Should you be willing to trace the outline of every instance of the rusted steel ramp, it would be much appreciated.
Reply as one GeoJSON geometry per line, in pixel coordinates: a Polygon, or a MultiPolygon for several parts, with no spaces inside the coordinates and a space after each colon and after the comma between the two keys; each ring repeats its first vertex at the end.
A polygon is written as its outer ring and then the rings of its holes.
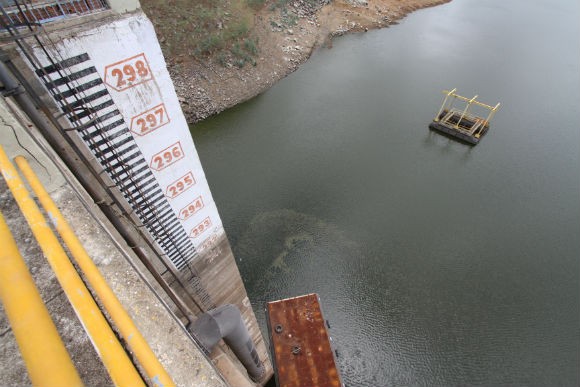
{"type": "Polygon", "coordinates": [[[341,380],[328,331],[328,322],[324,319],[320,305],[320,300],[317,294],[310,294],[302,296],[266,303],[270,344],[274,366],[277,387],[339,387],[344,386],[341,380]]]}

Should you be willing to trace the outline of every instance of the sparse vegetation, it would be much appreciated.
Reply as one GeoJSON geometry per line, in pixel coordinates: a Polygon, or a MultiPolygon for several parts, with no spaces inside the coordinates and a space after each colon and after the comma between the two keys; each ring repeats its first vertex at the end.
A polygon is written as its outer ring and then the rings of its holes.
{"type": "Polygon", "coordinates": [[[222,66],[234,65],[241,68],[247,63],[256,64],[255,57],[259,52],[256,38],[252,34],[254,9],[262,7],[266,0],[202,0],[194,2],[187,0],[141,0],[142,5],[148,16],[152,19],[167,58],[175,58],[177,63],[185,56],[205,57],[213,55],[222,66]]]}
{"type": "Polygon", "coordinates": [[[281,11],[281,19],[285,26],[295,26],[297,23],[298,16],[290,10],[284,7],[281,11]]]}
{"type": "Polygon", "coordinates": [[[243,67],[246,63],[250,63],[255,66],[256,62],[254,56],[258,53],[256,43],[253,39],[244,39],[243,44],[236,42],[233,46],[230,51],[234,58],[234,65],[240,68],[243,67]]]}
{"type": "Polygon", "coordinates": [[[258,9],[262,7],[266,1],[267,0],[247,0],[247,4],[252,8],[254,9],[258,9]]]}
{"type": "Polygon", "coordinates": [[[385,26],[403,16],[412,9],[433,5],[434,1],[446,2],[451,0],[374,0],[374,7],[353,7],[351,1],[307,0],[140,0],[142,8],[154,25],[171,75],[188,121],[196,122],[261,93],[275,82],[296,69],[310,54],[317,45],[329,44],[331,37],[346,32],[345,28],[358,31],[385,26]],[[329,7],[323,12],[319,12],[324,6],[329,7]]]}
{"type": "Polygon", "coordinates": [[[248,63],[255,65],[260,51],[257,37],[253,32],[256,14],[266,9],[271,12],[271,25],[274,31],[282,31],[296,27],[300,17],[304,17],[304,9],[308,14],[331,0],[299,0],[298,5],[303,8],[300,16],[296,12],[296,2],[291,0],[141,0],[142,7],[154,24],[166,58],[172,63],[178,65],[183,62],[194,60],[203,61],[210,60],[225,67],[243,67],[248,63]]]}

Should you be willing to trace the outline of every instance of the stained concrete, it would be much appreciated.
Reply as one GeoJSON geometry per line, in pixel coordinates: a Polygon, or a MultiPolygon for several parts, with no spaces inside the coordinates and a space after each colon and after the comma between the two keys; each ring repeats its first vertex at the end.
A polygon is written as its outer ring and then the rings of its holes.
{"type": "MultiPolygon", "coordinates": [[[[181,324],[177,322],[128,260],[118,247],[111,235],[100,224],[107,224],[105,219],[97,215],[98,221],[93,217],[97,206],[85,200],[88,196],[69,184],[60,171],[28,135],[23,125],[31,126],[23,117],[19,117],[14,105],[0,97],[0,142],[11,159],[20,154],[25,156],[70,224],[107,281],[177,385],[218,387],[227,386],[220,374],[189,337],[181,324]],[[91,208],[91,212],[87,211],[87,206],[91,208]]],[[[28,264],[33,277],[83,381],[90,386],[108,386],[113,384],[56,280],[30,230],[6,186],[4,180],[0,178],[0,208],[17,242],[20,251],[28,264]]],[[[0,385],[20,386],[31,385],[4,312],[0,308],[0,385]]]]}
{"type": "MultiPolygon", "coordinates": [[[[6,187],[4,180],[0,180],[0,209],[6,218],[11,230],[19,239],[19,248],[29,267],[36,284],[41,290],[41,295],[70,354],[75,364],[82,364],[84,367],[77,367],[84,383],[88,385],[112,385],[110,379],[76,317],[66,298],[53,277],[40,250],[6,187]]],[[[0,385],[22,386],[31,384],[11,330],[4,314],[4,310],[0,306],[0,385]]]]}

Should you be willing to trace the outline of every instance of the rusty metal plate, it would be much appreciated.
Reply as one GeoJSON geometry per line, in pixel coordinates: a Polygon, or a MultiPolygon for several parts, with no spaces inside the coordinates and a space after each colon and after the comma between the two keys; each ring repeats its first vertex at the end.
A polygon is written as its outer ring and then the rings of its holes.
{"type": "Polygon", "coordinates": [[[278,387],[338,387],[343,386],[341,381],[326,325],[321,309],[318,295],[313,294],[271,302],[266,305],[271,348],[274,360],[278,387]]]}

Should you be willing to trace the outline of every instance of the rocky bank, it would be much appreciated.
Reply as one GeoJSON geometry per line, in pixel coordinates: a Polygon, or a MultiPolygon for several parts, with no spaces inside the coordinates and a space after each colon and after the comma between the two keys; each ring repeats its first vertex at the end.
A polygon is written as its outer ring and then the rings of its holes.
{"type": "Polygon", "coordinates": [[[315,49],[332,47],[332,38],[350,32],[363,32],[372,29],[389,27],[414,10],[446,3],[451,0],[291,0],[286,4],[293,16],[291,24],[278,9],[264,5],[254,16],[254,23],[252,33],[259,40],[259,49],[254,65],[248,64],[241,68],[212,56],[202,59],[191,56],[167,57],[168,66],[175,85],[178,96],[187,119],[192,124],[264,92],[276,82],[294,71],[307,60],[315,49]]]}

